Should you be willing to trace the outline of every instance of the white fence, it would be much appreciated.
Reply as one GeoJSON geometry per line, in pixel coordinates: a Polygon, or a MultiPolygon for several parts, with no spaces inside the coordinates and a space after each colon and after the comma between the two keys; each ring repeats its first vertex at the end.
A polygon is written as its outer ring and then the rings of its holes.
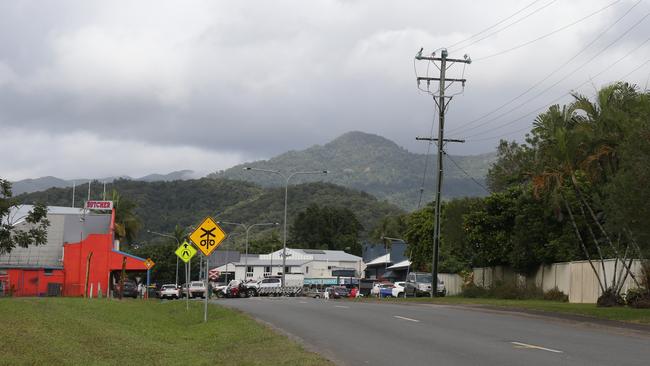
{"type": "MultiPolygon", "coordinates": [[[[598,283],[596,275],[587,261],[556,263],[545,266],[540,266],[534,274],[527,276],[516,273],[511,269],[503,266],[474,268],[474,283],[479,286],[490,287],[497,281],[504,282],[511,281],[523,286],[533,284],[547,291],[556,287],[569,296],[569,303],[595,303],[602,292],[598,283]]],[[[611,284],[616,266],[616,277],[619,278],[622,267],[622,263],[613,259],[604,260],[604,273],[609,284],[611,284]]],[[[633,260],[631,267],[632,272],[639,278],[641,270],[641,264],[639,260],[633,260]]],[[[636,287],[632,278],[628,276],[622,288],[622,294],[630,288],[636,287]]],[[[599,276],[603,280],[603,269],[600,261],[593,261],[599,276]]]]}

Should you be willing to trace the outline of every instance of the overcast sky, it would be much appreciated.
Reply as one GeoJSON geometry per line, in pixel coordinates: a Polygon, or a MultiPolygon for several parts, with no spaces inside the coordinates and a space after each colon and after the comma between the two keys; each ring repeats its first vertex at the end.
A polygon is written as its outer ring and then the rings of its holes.
{"type": "MultiPolygon", "coordinates": [[[[424,152],[426,146],[413,140],[429,133],[434,112],[432,98],[416,89],[413,58],[422,46],[426,53],[447,46],[451,58],[468,54],[475,61],[464,69],[458,64],[448,70],[448,77],[467,78],[464,93],[454,96],[446,122],[450,137],[468,138],[468,142],[449,147],[452,154],[475,154],[493,150],[499,138],[520,139],[534,118],[534,112],[554,101],[565,102],[570,98],[561,96],[575,89],[591,97],[597,88],[620,78],[647,87],[650,63],[632,72],[650,58],[650,33],[649,4],[635,0],[379,1],[107,1],[0,1],[0,176],[14,180],[51,175],[66,178],[150,174],[190,168],[203,174],[249,160],[267,158],[283,152],[323,144],[347,131],[358,130],[382,135],[415,152],[424,152]],[[470,125],[466,124],[490,112],[535,85],[552,73],[551,77],[514,102],[470,125]],[[557,30],[555,34],[511,51],[506,51],[557,30]],[[492,26],[488,30],[458,45],[450,46],[492,26]]],[[[419,75],[426,76],[427,64],[416,64],[419,75]]],[[[431,66],[428,75],[435,76],[438,70],[431,66]]]]}

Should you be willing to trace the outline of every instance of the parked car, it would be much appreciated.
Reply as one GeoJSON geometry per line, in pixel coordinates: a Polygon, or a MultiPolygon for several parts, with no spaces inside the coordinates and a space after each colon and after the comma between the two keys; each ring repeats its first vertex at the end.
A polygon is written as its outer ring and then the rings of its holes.
{"type": "Polygon", "coordinates": [[[324,291],[316,288],[312,289],[306,289],[302,291],[303,296],[315,298],[324,298],[324,291]]]}
{"type": "Polygon", "coordinates": [[[161,286],[159,296],[162,299],[168,298],[171,299],[177,299],[181,297],[179,287],[175,284],[165,284],[161,286]]]}
{"type": "MultiPolygon", "coordinates": [[[[138,287],[135,281],[129,280],[128,279],[124,281],[124,288],[122,294],[123,297],[128,297],[137,298],[139,294],[138,291],[138,287]]],[[[120,283],[118,282],[114,287],[114,294],[113,292],[114,297],[119,297],[120,291],[120,283]]]]}
{"type": "Polygon", "coordinates": [[[394,284],[382,284],[379,289],[379,297],[382,298],[389,297],[393,297],[393,289],[395,288],[394,284]]]}
{"type": "Polygon", "coordinates": [[[199,297],[203,298],[207,295],[207,290],[204,282],[202,281],[192,281],[190,284],[189,288],[190,298],[199,297]]]}
{"type": "Polygon", "coordinates": [[[242,298],[249,297],[249,293],[246,288],[245,284],[238,280],[232,280],[226,287],[220,286],[219,290],[215,293],[218,298],[242,298]]]}
{"type": "MultiPolygon", "coordinates": [[[[374,284],[370,294],[371,294],[371,296],[379,297],[382,288],[389,288],[392,292],[393,284],[389,282],[378,282],[374,284]]],[[[392,297],[392,293],[388,292],[390,293],[392,297]]]]}
{"type": "Polygon", "coordinates": [[[348,289],[344,287],[337,286],[333,286],[335,287],[330,287],[326,290],[329,291],[329,297],[332,298],[343,298],[348,297],[349,293],[349,289],[348,289]]]}
{"type": "MultiPolygon", "coordinates": [[[[419,272],[412,272],[409,273],[405,282],[405,286],[404,291],[405,296],[410,296],[414,297],[421,296],[431,296],[431,289],[432,277],[431,273],[419,272]]],[[[443,281],[438,278],[437,289],[437,296],[446,296],[446,289],[443,281]]]]}
{"type": "Polygon", "coordinates": [[[405,282],[401,281],[399,281],[394,283],[394,287],[392,289],[392,296],[395,297],[403,297],[404,295],[404,290],[405,282]]]}

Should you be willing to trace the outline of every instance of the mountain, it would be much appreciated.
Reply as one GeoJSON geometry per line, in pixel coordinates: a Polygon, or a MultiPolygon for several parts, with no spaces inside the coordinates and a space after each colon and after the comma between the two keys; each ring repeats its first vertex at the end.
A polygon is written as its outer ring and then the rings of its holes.
{"type": "MultiPolygon", "coordinates": [[[[429,155],[412,153],[392,141],[377,135],[355,131],[347,133],[324,145],[316,145],[301,151],[290,151],[270,159],[239,165],[226,170],[210,174],[208,178],[223,178],[250,181],[267,187],[282,185],[284,181],[276,174],[243,170],[244,167],[250,167],[277,170],[284,172],[329,170],[328,175],[299,175],[292,178],[291,183],[323,181],[370,193],[382,200],[385,200],[406,210],[413,210],[418,206],[425,165],[428,160],[427,177],[424,186],[422,204],[433,200],[435,185],[435,174],[436,154],[429,155]]],[[[496,159],[495,153],[470,156],[452,156],[444,160],[445,172],[443,186],[443,197],[447,199],[464,196],[482,196],[487,194],[484,180],[490,166],[496,159]]]]}
{"type": "Polygon", "coordinates": [[[191,179],[194,174],[193,170],[182,170],[164,174],[152,174],[137,178],[132,178],[128,176],[96,178],[83,178],[71,180],[65,180],[60,178],[49,176],[32,179],[26,179],[12,182],[12,191],[15,196],[24,193],[28,193],[46,190],[49,188],[55,188],[72,187],[75,181],[77,185],[86,184],[90,180],[101,182],[111,183],[117,179],[129,179],[137,181],[144,181],[148,182],[161,181],[165,181],[184,180],[191,179]]]}
{"type": "MultiPolygon", "coordinates": [[[[263,188],[252,183],[223,179],[203,179],[149,182],[121,179],[115,180],[111,188],[115,188],[121,195],[135,201],[137,205],[136,212],[142,221],[143,227],[139,239],[146,240],[152,238],[147,230],[163,233],[171,233],[177,224],[183,227],[196,224],[208,215],[218,220],[247,223],[274,222],[282,223],[284,210],[284,188],[263,188]]],[[[353,211],[365,229],[363,235],[367,235],[385,215],[404,213],[397,207],[381,201],[370,194],[327,183],[309,183],[292,186],[289,191],[288,209],[289,223],[293,222],[293,217],[313,203],[338,207],[345,207],[353,211]]],[[[27,204],[39,201],[48,205],[69,206],[72,200],[72,188],[51,188],[44,191],[25,194],[16,197],[19,202],[27,204]]],[[[76,190],[75,195],[75,202],[83,202],[88,191],[76,190]]],[[[91,197],[101,197],[102,186],[91,186],[91,197]]],[[[259,235],[263,228],[255,229],[255,235],[259,235]]]]}

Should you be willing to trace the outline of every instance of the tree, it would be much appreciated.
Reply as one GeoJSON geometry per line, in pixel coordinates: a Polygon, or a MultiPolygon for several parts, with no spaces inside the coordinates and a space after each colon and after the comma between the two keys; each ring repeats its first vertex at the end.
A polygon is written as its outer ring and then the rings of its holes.
{"type": "Polygon", "coordinates": [[[522,184],[530,180],[533,167],[534,157],[534,150],[525,144],[521,144],[501,140],[497,149],[497,160],[489,169],[486,179],[489,189],[494,192],[502,191],[515,184],[522,184]]]}
{"type": "Polygon", "coordinates": [[[343,250],[357,255],[361,255],[361,247],[359,237],[360,233],[363,229],[353,212],[346,208],[339,208],[327,206],[320,206],[316,204],[312,204],[305,210],[299,213],[294,221],[290,231],[290,243],[304,248],[315,249],[343,250]]]}
{"type": "Polygon", "coordinates": [[[47,243],[47,228],[50,224],[47,218],[47,207],[40,203],[35,203],[32,209],[23,217],[13,217],[12,210],[18,208],[18,203],[13,198],[11,188],[11,184],[8,180],[0,179],[0,254],[10,253],[16,247],[26,248],[31,245],[41,245],[47,243]],[[27,223],[22,228],[15,225],[23,219],[27,223]]]}
{"type": "Polygon", "coordinates": [[[127,242],[124,244],[131,244],[136,237],[142,225],[139,219],[135,213],[136,203],[125,197],[122,197],[116,190],[112,190],[112,199],[114,203],[115,213],[115,235],[117,240],[127,242]]]}

